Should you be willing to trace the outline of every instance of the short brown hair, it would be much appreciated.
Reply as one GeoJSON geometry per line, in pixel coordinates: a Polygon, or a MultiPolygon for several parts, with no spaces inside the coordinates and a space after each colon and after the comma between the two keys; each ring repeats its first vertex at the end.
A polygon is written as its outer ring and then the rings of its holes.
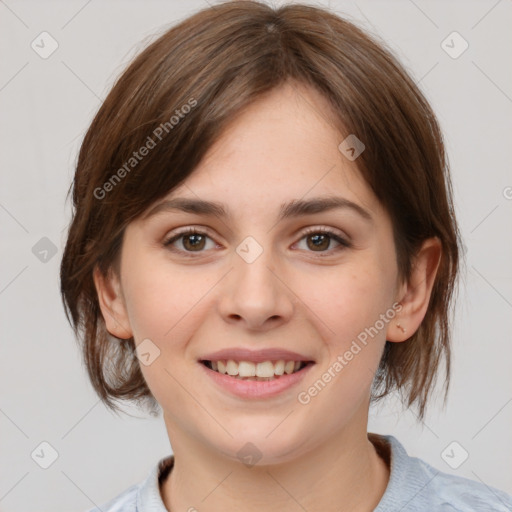
{"type": "Polygon", "coordinates": [[[236,114],[258,98],[288,80],[316,88],[330,103],[341,135],[355,134],[367,146],[356,162],[360,172],[392,219],[400,277],[408,280],[413,258],[423,240],[436,235],[442,244],[442,256],[426,315],[418,330],[406,343],[387,343],[374,382],[371,399],[378,400],[396,388],[403,395],[407,406],[416,405],[422,419],[443,355],[445,359],[445,398],[448,390],[450,371],[450,334],[453,292],[458,270],[459,234],[453,209],[451,184],[442,135],[434,113],[413,80],[388,49],[350,22],[324,9],[292,3],[276,9],[255,1],[230,1],[202,10],[173,27],[142,51],[121,75],[92,121],[80,149],[72,190],[73,215],[61,265],[61,291],[67,315],[82,343],[83,355],[92,385],[106,405],[116,411],[115,400],[128,399],[158,407],[143,377],[135,351],[134,339],[114,340],[105,328],[92,275],[96,265],[105,275],[114,268],[122,246],[124,230],[129,223],[188,177],[236,114]],[[135,150],[158,140],[157,133],[162,140],[142,159],[129,163],[135,150]]]}

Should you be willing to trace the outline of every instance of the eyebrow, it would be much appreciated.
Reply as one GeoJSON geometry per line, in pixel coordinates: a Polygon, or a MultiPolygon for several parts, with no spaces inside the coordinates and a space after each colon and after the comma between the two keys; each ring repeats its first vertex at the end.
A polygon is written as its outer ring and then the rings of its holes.
{"type": "MultiPolygon", "coordinates": [[[[332,196],[326,197],[319,197],[306,200],[293,200],[287,203],[281,204],[277,222],[287,219],[313,214],[321,213],[335,209],[348,209],[358,214],[364,219],[371,222],[373,218],[369,212],[359,205],[342,197],[332,196]]],[[[144,220],[163,212],[178,211],[200,215],[209,216],[214,216],[222,219],[226,218],[230,220],[231,216],[222,203],[190,198],[174,198],[164,201],[154,206],[148,213],[143,216],[144,220]]]]}

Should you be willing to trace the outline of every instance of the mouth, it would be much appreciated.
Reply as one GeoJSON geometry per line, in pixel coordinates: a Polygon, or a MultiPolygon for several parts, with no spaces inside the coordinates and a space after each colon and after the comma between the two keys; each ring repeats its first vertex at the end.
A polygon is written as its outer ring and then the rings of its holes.
{"type": "Polygon", "coordinates": [[[238,380],[249,381],[271,381],[278,380],[284,376],[301,372],[306,368],[313,365],[315,361],[277,360],[271,360],[256,362],[240,360],[239,362],[232,359],[221,359],[217,360],[200,360],[199,362],[209,369],[215,372],[238,380]]]}

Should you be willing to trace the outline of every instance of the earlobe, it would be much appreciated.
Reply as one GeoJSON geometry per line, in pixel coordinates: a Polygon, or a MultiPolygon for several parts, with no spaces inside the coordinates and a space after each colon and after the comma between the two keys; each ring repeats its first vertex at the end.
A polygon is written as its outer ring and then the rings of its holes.
{"type": "Polygon", "coordinates": [[[394,320],[388,327],[386,340],[393,342],[402,342],[410,338],[418,329],[426,314],[442,255],[442,248],[441,243],[437,236],[424,241],[413,262],[410,279],[401,289],[398,299],[402,307],[394,320]]]}
{"type": "Polygon", "coordinates": [[[133,336],[128,319],[126,308],[118,276],[113,271],[109,271],[107,277],[96,267],[93,272],[93,278],[98,298],[99,304],[106,327],[109,333],[114,336],[121,339],[127,339],[133,336]]]}

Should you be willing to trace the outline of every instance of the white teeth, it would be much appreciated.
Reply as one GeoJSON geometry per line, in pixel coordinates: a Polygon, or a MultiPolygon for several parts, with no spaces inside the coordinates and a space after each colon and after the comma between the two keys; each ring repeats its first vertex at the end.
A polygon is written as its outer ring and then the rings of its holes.
{"type": "Polygon", "coordinates": [[[278,360],[274,366],[274,371],[275,375],[279,375],[279,376],[283,375],[285,366],[285,361],[283,360],[278,360]]]}
{"type": "MultiPolygon", "coordinates": [[[[256,366],[253,362],[242,361],[238,363],[238,375],[241,377],[252,377],[258,375],[258,376],[262,376],[264,375],[259,375],[256,370],[256,366]]],[[[272,375],[273,377],[273,372],[272,375]]]]}
{"type": "Polygon", "coordinates": [[[235,361],[231,360],[228,360],[226,366],[226,370],[228,375],[234,376],[238,375],[238,365],[235,361]]]}
{"type": "MultiPolygon", "coordinates": [[[[257,364],[256,369],[256,375],[259,377],[273,377],[274,375],[274,366],[271,361],[267,361],[265,362],[261,362],[257,364]]],[[[243,363],[241,361],[240,366],[241,367],[243,363]]]]}
{"type": "Polygon", "coordinates": [[[300,369],[302,362],[298,361],[289,361],[279,360],[275,362],[267,361],[255,363],[249,361],[220,360],[211,362],[211,368],[219,373],[241,378],[247,378],[253,381],[252,377],[269,379],[286,374],[292,374],[300,369]]]}
{"type": "Polygon", "coordinates": [[[295,365],[294,361],[290,361],[286,362],[284,370],[286,374],[291,374],[294,370],[295,365]]]}

